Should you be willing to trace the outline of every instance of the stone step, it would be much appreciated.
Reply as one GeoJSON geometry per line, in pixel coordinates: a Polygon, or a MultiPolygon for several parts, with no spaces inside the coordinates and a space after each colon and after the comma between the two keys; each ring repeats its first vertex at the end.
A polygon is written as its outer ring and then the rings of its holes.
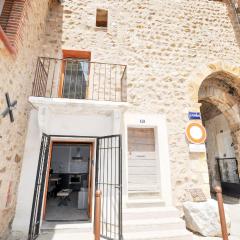
{"type": "Polygon", "coordinates": [[[131,191],[133,192],[128,192],[128,198],[131,199],[141,199],[156,198],[160,199],[161,197],[159,192],[151,191],[131,191]]]}
{"type": "Polygon", "coordinates": [[[157,218],[147,219],[141,218],[137,220],[127,220],[123,221],[123,229],[124,233],[135,232],[155,231],[167,230],[171,231],[172,230],[178,230],[185,229],[185,223],[182,219],[178,218],[171,218],[155,219],[157,218]]]}
{"type": "Polygon", "coordinates": [[[60,223],[58,221],[57,225],[55,222],[44,222],[41,228],[41,233],[50,233],[52,232],[59,233],[59,234],[64,232],[65,233],[90,233],[88,232],[92,233],[93,229],[93,225],[90,223],[68,223],[64,222],[60,223]]]}
{"type": "Polygon", "coordinates": [[[88,240],[93,240],[94,238],[94,236],[92,232],[87,232],[89,233],[83,232],[67,231],[65,230],[60,232],[58,231],[51,231],[46,233],[41,233],[37,239],[40,240],[67,240],[65,239],[72,240],[81,240],[79,239],[88,240]]]}
{"type": "Polygon", "coordinates": [[[176,218],[180,217],[179,211],[175,208],[173,207],[148,207],[146,208],[129,208],[123,209],[123,218],[124,222],[126,220],[140,219],[140,218],[144,219],[155,218],[155,219],[160,218],[176,218]]]}
{"type": "Polygon", "coordinates": [[[138,208],[155,207],[161,207],[165,205],[164,201],[160,199],[150,198],[144,198],[142,199],[128,199],[127,203],[126,204],[127,207],[130,208],[138,208]]]}
{"type": "Polygon", "coordinates": [[[124,240],[192,240],[193,238],[193,237],[192,233],[191,233],[186,230],[176,230],[168,231],[167,230],[163,231],[141,232],[134,232],[123,234],[124,240]]]}

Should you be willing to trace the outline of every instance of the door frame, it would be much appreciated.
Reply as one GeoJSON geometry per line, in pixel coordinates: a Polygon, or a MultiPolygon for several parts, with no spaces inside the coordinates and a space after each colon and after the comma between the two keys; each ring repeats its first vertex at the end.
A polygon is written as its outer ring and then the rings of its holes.
{"type": "MultiPolygon", "coordinates": [[[[89,223],[93,224],[93,209],[92,205],[94,204],[94,200],[93,196],[94,196],[93,192],[95,191],[95,183],[94,185],[95,179],[95,167],[94,167],[96,163],[96,150],[97,136],[89,136],[61,135],[47,135],[43,132],[42,136],[45,135],[49,137],[49,148],[51,147],[52,143],[58,141],[62,142],[63,140],[66,141],[79,143],[78,142],[92,143],[93,145],[93,155],[92,168],[91,185],[92,183],[91,196],[92,194],[91,200],[91,222],[89,223]]],[[[41,228],[43,219],[44,209],[44,203],[46,195],[46,189],[48,182],[48,177],[44,177],[46,178],[41,181],[44,181],[43,196],[39,201],[41,209],[41,213],[39,227],[39,231],[41,228]]],[[[46,174],[49,173],[50,169],[49,170],[50,151],[48,151],[47,165],[46,170],[46,174]]],[[[31,216],[30,223],[32,222],[32,218],[31,216]]],[[[31,225],[31,224],[30,224],[29,229],[30,231],[31,225]]],[[[34,203],[33,201],[32,206],[34,203]]],[[[38,153],[41,154],[41,153],[42,152],[38,153]]]]}
{"type": "Polygon", "coordinates": [[[123,193],[125,197],[125,201],[127,201],[129,196],[128,195],[128,128],[154,128],[156,152],[156,156],[159,162],[159,167],[160,187],[159,191],[162,199],[165,202],[166,206],[172,206],[173,203],[172,198],[171,175],[171,169],[169,153],[168,132],[167,127],[167,123],[166,118],[164,114],[146,113],[140,113],[126,112],[124,116],[124,143],[125,141],[124,148],[125,148],[124,155],[124,166],[123,175],[124,173],[123,180],[124,189],[123,187],[123,193]]]}
{"type": "MultiPolygon", "coordinates": [[[[58,141],[62,142],[63,140],[66,141],[79,143],[80,142],[91,143],[93,144],[92,155],[93,153],[92,169],[91,173],[92,173],[91,179],[92,183],[91,198],[92,202],[91,204],[91,213],[92,220],[90,223],[93,227],[94,225],[94,212],[92,212],[96,209],[92,207],[93,206],[95,206],[95,194],[93,194],[96,190],[96,179],[98,171],[97,170],[97,147],[99,151],[98,144],[99,140],[103,138],[115,137],[119,137],[119,148],[122,149],[122,146],[121,135],[113,135],[100,137],[98,136],[86,136],[52,135],[47,135],[43,133],[42,136],[46,135],[48,138],[48,144],[49,148],[52,143],[58,141]]],[[[48,179],[45,175],[45,179],[42,179],[43,185],[42,197],[38,200],[39,206],[39,211],[40,215],[39,220],[39,229],[35,236],[35,238],[31,238],[30,234],[28,240],[32,240],[37,238],[41,229],[42,225],[43,215],[43,203],[44,197],[44,193],[46,198],[46,192],[48,180],[48,179]]],[[[121,192],[122,186],[122,171],[120,171],[119,180],[119,201],[121,201],[119,213],[119,230],[120,236],[121,238],[122,228],[122,190],[121,192]]],[[[49,166],[50,155],[49,151],[44,155],[45,160],[44,161],[45,165],[47,164],[45,172],[46,173],[50,171],[49,166]]],[[[122,157],[122,153],[120,150],[119,155],[119,161],[121,161],[122,157]]],[[[39,156],[41,156],[42,152],[43,151],[40,151],[39,156]]],[[[30,224],[29,228],[29,232],[31,229],[31,224],[30,224]]],[[[32,218],[31,216],[30,222],[31,223],[32,222],[32,218]]],[[[34,206],[34,202],[33,200],[32,207],[34,206]]],[[[37,182],[35,182],[36,186],[37,182]]],[[[35,194],[33,197],[34,198],[35,194]]]]}
{"type": "Polygon", "coordinates": [[[47,197],[48,185],[49,181],[50,167],[52,159],[52,155],[53,145],[54,143],[79,144],[86,144],[90,145],[90,154],[89,163],[88,182],[88,215],[91,222],[92,220],[92,212],[91,214],[92,208],[92,203],[93,181],[92,176],[93,176],[92,172],[93,170],[92,163],[94,159],[94,148],[96,147],[94,143],[95,142],[78,141],[77,139],[73,141],[74,140],[60,140],[62,139],[56,140],[51,140],[50,138],[50,143],[49,150],[48,159],[45,182],[43,198],[43,205],[42,216],[42,220],[45,220],[46,214],[47,201],[47,197]]]}
{"type": "MultiPolygon", "coordinates": [[[[157,137],[157,130],[155,126],[141,126],[143,127],[137,126],[138,127],[129,125],[127,127],[127,149],[126,149],[128,157],[127,170],[127,174],[128,174],[127,178],[129,179],[129,143],[128,145],[129,137],[129,129],[141,130],[144,129],[151,129],[153,132],[153,136],[155,157],[155,169],[160,169],[160,163],[158,159],[158,154],[157,137]]],[[[157,184],[159,184],[159,188],[155,191],[160,194],[161,192],[160,181],[161,183],[160,171],[157,171],[156,174],[157,184]]],[[[128,187],[128,194],[129,192],[129,184],[127,181],[128,187]]],[[[140,190],[135,190],[138,191],[140,190]]]]}

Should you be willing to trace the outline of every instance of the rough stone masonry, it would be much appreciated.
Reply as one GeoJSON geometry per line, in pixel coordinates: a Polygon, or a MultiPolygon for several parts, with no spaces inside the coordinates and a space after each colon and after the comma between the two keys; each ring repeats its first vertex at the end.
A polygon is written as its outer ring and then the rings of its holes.
{"type": "Polygon", "coordinates": [[[16,109],[14,111],[15,122],[11,123],[8,116],[5,118],[0,118],[0,239],[5,239],[14,216],[16,202],[17,188],[20,176],[21,167],[23,154],[28,114],[30,107],[27,100],[31,92],[34,75],[34,66],[36,65],[37,57],[42,54],[42,38],[45,31],[45,22],[48,10],[48,6],[49,0],[32,0],[30,5],[27,6],[26,10],[27,14],[24,20],[23,35],[22,33],[23,39],[20,40],[18,53],[15,55],[10,54],[6,48],[0,43],[0,113],[4,110],[6,106],[5,93],[8,92],[12,100],[17,100],[18,102],[16,109]]]}
{"type": "Polygon", "coordinates": [[[48,7],[48,1],[33,0],[28,10],[28,16],[25,23],[24,34],[21,47],[16,57],[11,57],[5,49],[0,48],[0,109],[4,108],[5,104],[4,93],[9,92],[10,96],[19,101],[15,114],[15,123],[11,125],[7,118],[0,120],[0,143],[1,148],[0,163],[0,232],[3,237],[12,223],[16,201],[17,187],[20,175],[29,107],[27,99],[31,92],[35,63],[39,55],[54,57],[61,57],[62,49],[70,49],[91,51],[92,61],[127,64],[128,68],[128,101],[132,104],[131,111],[149,113],[162,113],[166,116],[168,127],[173,192],[175,205],[180,206],[182,202],[188,199],[187,189],[194,187],[200,187],[209,195],[209,181],[206,158],[205,154],[189,154],[188,147],[184,134],[187,121],[187,114],[189,110],[199,110],[200,106],[193,94],[197,95],[197,90],[191,86],[196,86],[207,77],[208,72],[229,70],[239,78],[239,57],[240,53],[226,6],[223,2],[207,0],[131,0],[116,1],[112,0],[67,0],[61,5],[55,0],[50,7],[50,11],[46,22],[44,22],[48,7]],[[96,8],[108,9],[109,23],[107,29],[96,28],[96,8]],[[11,199],[10,203],[7,199],[11,199]]]}
{"type": "Polygon", "coordinates": [[[200,1],[193,0],[153,1],[144,0],[134,1],[114,1],[106,0],[101,2],[88,0],[82,1],[67,1],[61,6],[53,6],[49,15],[49,21],[45,41],[45,56],[62,57],[62,49],[70,49],[91,51],[93,61],[127,64],[128,100],[132,105],[131,111],[150,113],[164,113],[167,119],[168,127],[174,202],[179,207],[182,202],[188,199],[187,189],[192,188],[202,188],[209,196],[209,179],[206,158],[205,154],[190,154],[184,134],[185,128],[188,120],[187,115],[188,111],[195,110],[199,111],[198,97],[198,88],[200,84],[210,73],[225,69],[239,77],[238,57],[239,51],[231,21],[228,15],[227,5],[223,2],[206,0],[200,1]],[[108,29],[97,28],[95,23],[96,19],[96,11],[98,9],[108,9],[108,29]]]}

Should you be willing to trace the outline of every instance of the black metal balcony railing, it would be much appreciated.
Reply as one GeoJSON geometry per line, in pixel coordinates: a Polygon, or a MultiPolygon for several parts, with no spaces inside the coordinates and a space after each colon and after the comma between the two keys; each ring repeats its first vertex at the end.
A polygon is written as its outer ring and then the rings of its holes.
{"type": "Polygon", "coordinates": [[[79,59],[57,59],[53,58],[39,57],[37,63],[33,85],[32,96],[41,97],[59,98],[80,99],[95,100],[104,101],[123,102],[127,102],[127,94],[126,65],[92,62],[79,59]]]}

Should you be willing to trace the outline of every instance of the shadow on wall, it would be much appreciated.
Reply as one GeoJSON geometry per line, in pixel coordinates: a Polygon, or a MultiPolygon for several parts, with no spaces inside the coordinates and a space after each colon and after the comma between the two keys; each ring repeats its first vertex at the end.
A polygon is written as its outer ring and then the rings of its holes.
{"type": "Polygon", "coordinates": [[[59,56],[59,53],[62,53],[63,35],[63,20],[64,14],[66,18],[68,14],[72,14],[67,10],[64,10],[64,3],[59,3],[62,1],[56,1],[53,0],[50,6],[49,14],[48,14],[46,31],[45,36],[44,55],[44,57],[49,57],[60,58],[63,56],[59,56]]]}
{"type": "Polygon", "coordinates": [[[226,2],[223,4],[227,4],[227,7],[228,11],[235,34],[236,39],[239,46],[240,48],[240,13],[239,8],[240,10],[240,4],[236,2],[240,2],[237,0],[225,0],[222,2],[226,2]]]}
{"type": "MultiPolygon", "coordinates": [[[[34,51],[34,61],[25,65],[29,68],[28,71],[31,71],[32,75],[29,79],[30,82],[23,81],[22,89],[26,89],[25,86],[27,84],[30,91],[27,93],[26,100],[27,100],[29,95],[31,95],[31,82],[33,83],[36,69],[37,57],[44,55],[48,55],[55,56],[55,51],[53,50],[60,47],[62,38],[63,16],[63,7],[58,0],[48,0],[48,12],[46,13],[46,17],[45,24],[41,23],[41,28],[44,29],[41,35],[36,39],[32,45],[35,47],[38,46],[38,51],[34,51]],[[36,40],[42,43],[42,45],[37,45],[36,40]]],[[[26,207],[25,212],[21,211],[22,210],[20,205],[25,197],[26,193],[21,191],[19,187],[18,192],[17,201],[15,213],[12,214],[11,222],[9,225],[9,229],[13,231],[16,230],[21,232],[12,232],[9,240],[18,239],[25,239],[20,237],[15,238],[14,236],[27,236],[29,229],[30,218],[31,212],[31,208],[33,198],[33,194],[29,194],[27,198],[28,203],[26,204],[30,207],[26,207]]],[[[40,9],[39,12],[36,16],[34,20],[34,18],[29,19],[34,27],[35,21],[40,13],[40,9]]],[[[24,177],[20,179],[19,186],[24,185],[24,177]]],[[[26,58],[26,54],[22,55],[19,55],[19,59],[26,58]]],[[[30,184],[35,185],[35,181],[27,184],[29,184],[29,188],[31,188],[30,184]]],[[[37,29],[35,31],[39,32],[40,27],[36,26],[37,29]]],[[[26,104],[30,107],[29,103],[26,104]]],[[[6,236],[2,239],[5,240],[6,236]]],[[[1,221],[1,215],[0,217],[0,223],[1,221]]],[[[1,226],[0,231],[1,233],[1,226]]],[[[31,33],[28,34],[31,35],[31,33]]],[[[27,79],[26,78],[21,79],[27,79]]],[[[22,160],[25,161],[25,159],[22,160]]]]}

